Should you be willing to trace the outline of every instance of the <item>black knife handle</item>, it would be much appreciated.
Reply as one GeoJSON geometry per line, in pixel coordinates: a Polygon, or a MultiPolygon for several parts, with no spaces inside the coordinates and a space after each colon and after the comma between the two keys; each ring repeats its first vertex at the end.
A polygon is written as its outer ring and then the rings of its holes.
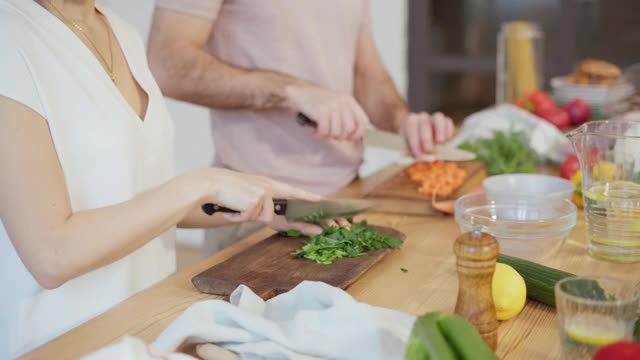
{"type": "Polygon", "coordinates": [[[317,123],[304,114],[302,113],[298,113],[296,119],[297,123],[302,126],[307,126],[315,128],[317,128],[317,123]]]}
{"type": "MultiPolygon", "coordinates": [[[[206,214],[211,216],[215,213],[219,212],[224,213],[238,213],[238,211],[228,208],[211,203],[207,203],[202,205],[202,209],[206,214]]],[[[286,199],[273,199],[274,209],[274,213],[277,215],[285,215],[288,203],[286,199]]]]}

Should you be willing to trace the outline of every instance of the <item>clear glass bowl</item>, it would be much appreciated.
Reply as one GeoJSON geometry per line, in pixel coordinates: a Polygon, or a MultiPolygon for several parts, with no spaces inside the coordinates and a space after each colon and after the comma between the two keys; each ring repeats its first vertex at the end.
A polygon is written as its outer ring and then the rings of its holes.
{"type": "Polygon", "coordinates": [[[499,199],[489,199],[485,193],[474,193],[460,197],[455,204],[455,218],[462,232],[470,232],[474,226],[479,226],[480,230],[493,236],[498,240],[501,253],[539,262],[555,254],[565,241],[576,222],[577,208],[570,200],[542,195],[534,195],[523,193],[513,193],[508,195],[501,193],[499,199]]]}

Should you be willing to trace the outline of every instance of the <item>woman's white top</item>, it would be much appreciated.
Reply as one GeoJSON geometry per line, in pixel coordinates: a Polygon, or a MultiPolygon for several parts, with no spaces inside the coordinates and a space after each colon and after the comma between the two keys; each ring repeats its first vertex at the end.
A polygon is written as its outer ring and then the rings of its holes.
{"type": "MultiPolygon", "coordinates": [[[[148,67],[143,43],[134,29],[105,7],[98,7],[110,23],[135,78],[149,96],[148,108],[143,122],[120,93],[94,55],[66,25],[32,0],[0,0],[0,94],[23,104],[46,119],[65,178],[74,212],[108,206],[129,200],[137,195],[170,179],[173,173],[173,126],[160,91],[148,67]]],[[[46,290],[39,285],[20,259],[0,221],[0,360],[24,353],[98,315],[141,290],[154,284],[175,272],[175,229],[166,232],[119,261],[76,278],[53,290],[46,290]]],[[[37,223],[38,219],[25,212],[26,223],[37,223]]],[[[43,237],[42,242],[56,240],[43,237]]],[[[92,242],[90,235],[85,241],[92,242]]]]}

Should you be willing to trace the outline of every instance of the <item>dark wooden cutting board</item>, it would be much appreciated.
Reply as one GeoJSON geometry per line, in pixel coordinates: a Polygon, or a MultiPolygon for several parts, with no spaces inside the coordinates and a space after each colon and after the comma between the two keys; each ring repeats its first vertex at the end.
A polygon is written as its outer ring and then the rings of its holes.
{"type": "MultiPolygon", "coordinates": [[[[318,264],[312,261],[294,256],[292,252],[302,245],[302,238],[292,238],[278,235],[274,235],[264,240],[259,242],[245,250],[197,275],[192,279],[192,283],[200,292],[228,297],[241,283],[247,286],[255,293],[265,300],[284,292],[290,290],[304,280],[321,281],[336,287],[345,289],[390,252],[395,250],[389,249],[381,249],[368,252],[365,256],[339,259],[328,265],[318,264]]],[[[391,235],[404,239],[405,235],[395,230],[389,228],[373,226],[383,235],[391,235]]]]}
{"type": "MultiPolygon", "coordinates": [[[[418,184],[412,181],[405,172],[406,168],[404,168],[365,194],[366,198],[374,200],[379,204],[377,209],[385,212],[406,214],[413,215],[442,215],[442,213],[434,209],[431,205],[431,197],[423,194],[418,191],[418,184]]],[[[440,198],[437,200],[455,199],[467,192],[468,189],[478,186],[487,177],[486,168],[483,162],[476,160],[475,161],[459,162],[458,165],[467,172],[468,176],[463,183],[452,195],[447,198],[440,198]]]]}

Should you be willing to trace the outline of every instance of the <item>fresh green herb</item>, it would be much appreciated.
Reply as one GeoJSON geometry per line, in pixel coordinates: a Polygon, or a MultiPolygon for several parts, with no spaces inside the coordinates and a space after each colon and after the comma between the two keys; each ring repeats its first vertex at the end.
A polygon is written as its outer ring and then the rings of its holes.
{"type": "Polygon", "coordinates": [[[321,264],[330,264],[335,260],[341,258],[363,256],[368,251],[383,248],[398,248],[402,245],[403,241],[395,237],[381,235],[376,229],[369,227],[366,221],[352,224],[350,228],[342,227],[335,227],[323,226],[323,232],[318,235],[313,235],[303,242],[303,246],[294,252],[295,255],[314,261],[321,264]]]}
{"type": "Polygon", "coordinates": [[[502,131],[495,131],[493,138],[481,138],[471,142],[467,141],[460,146],[461,149],[473,152],[477,155],[480,160],[486,163],[488,173],[491,175],[517,173],[535,173],[540,162],[540,159],[536,152],[529,146],[526,136],[523,132],[514,132],[506,133],[502,131]]]}
{"type": "Polygon", "coordinates": [[[302,219],[303,222],[312,223],[317,223],[324,218],[326,214],[324,210],[304,216],[302,219]]]}
{"type": "Polygon", "coordinates": [[[293,229],[287,231],[282,235],[289,237],[300,237],[304,235],[301,231],[293,229]]]}
{"type": "Polygon", "coordinates": [[[401,267],[400,269],[403,273],[407,273],[409,271],[405,268],[401,267]]]}

